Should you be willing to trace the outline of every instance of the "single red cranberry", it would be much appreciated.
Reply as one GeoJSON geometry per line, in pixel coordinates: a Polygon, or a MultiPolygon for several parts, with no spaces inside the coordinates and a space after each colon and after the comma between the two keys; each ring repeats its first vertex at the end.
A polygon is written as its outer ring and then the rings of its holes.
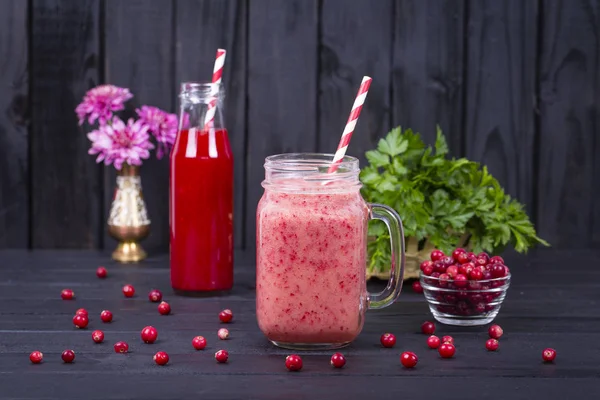
{"type": "Polygon", "coordinates": [[[75,358],[75,354],[73,350],[68,349],[63,351],[61,356],[62,360],[66,363],[71,363],[73,362],[75,358]]]}
{"type": "Polygon", "coordinates": [[[109,323],[112,321],[113,317],[113,315],[111,311],[107,310],[103,310],[100,315],[101,320],[105,323],[109,323]]]}
{"type": "Polygon", "coordinates": [[[434,272],[440,273],[440,274],[445,272],[447,268],[447,266],[441,261],[443,260],[439,260],[434,262],[434,272]]]}
{"type": "Polygon", "coordinates": [[[457,256],[456,260],[459,264],[463,264],[469,261],[469,258],[466,252],[464,253],[462,253],[457,256]]]}
{"type": "Polygon", "coordinates": [[[490,258],[489,263],[490,264],[494,264],[498,263],[500,264],[504,264],[504,259],[500,256],[494,256],[490,258]]]}
{"type": "Polygon", "coordinates": [[[61,292],[61,298],[64,300],[70,300],[74,299],[75,295],[75,293],[70,289],[63,289],[61,292]]]}
{"type": "Polygon", "coordinates": [[[510,271],[509,267],[505,266],[505,274],[506,276],[510,275],[510,271]]]}
{"type": "Polygon", "coordinates": [[[433,267],[433,261],[429,260],[424,260],[420,265],[420,270],[424,272],[427,267],[433,267]]]}
{"type": "Polygon", "coordinates": [[[452,258],[457,261],[460,254],[465,254],[466,256],[466,250],[462,248],[456,248],[452,253],[452,258]]]}
{"type": "Polygon", "coordinates": [[[481,252],[476,255],[478,259],[479,258],[485,258],[488,262],[490,258],[490,257],[488,253],[484,251],[482,252],[481,252]]]}
{"type": "Polygon", "coordinates": [[[440,346],[441,342],[440,338],[434,335],[431,335],[427,340],[427,344],[430,349],[436,349],[440,346]]]}
{"type": "Polygon", "coordinates": [[[459,269],[456,265],[452,265],[447,268],[446,273],[451,279],[455,279],[454,278],[458,273],[458,269],[459,269]]]}
{"type": "Polygon", "coordinates": [[[441,273],[439,277],[439,287],[443,288],[447,287],[450,279],[449,275],[445,273],[441,273]]]}
{"type": "Polygon", "coordinates": [[[469,274],[475,267],[474,263],[470,262],[468,262],[466,263],[461,265],[458,269],[458,274],[462,274],[463,275],[468,276],[469,274]]]}
{"type": "Polygon", "coordinates": [[[228,360],[229,353],[225,350],[220,350],[215,353],[215,359],[220,363],[226,363],[228,360]]]}
{"type": "Polygon", "coordinates": [[[436,250],[438,249],[434,250],[433,250],[430,255],[430,259],[435,262],[435,261],[439,260],[446,255],[440,250],[436,250]]]}
{"type": "Polygon", "coordinates": [[[158,336],[158,332],[157,332],[156,328],[155,328],[151,326],[147,326],[141,330],[141,338],[145,343],[150,344],[154,343],[156,340],[158,336]]]}
{"type": "Polygon", "coordinates": [[[92,332],[92,338],[95,343],[102,343],[104,339],[104,333],[100,330],[96,330],[92,332]]]}
{"type": "Polygon", "coordinates": [[[484,275],[482,271],[480,269],[476,268],[477,269],[474,269],[470,272],[469,277],[472,280],[477,280],[475,281],[482,280],[484,276],[484,275]]]}
{"type": "Polygon", "coordinates": [[[414,292],[419,294],[423,293],[423,289],[421,283],[418,281],[414,281],[412,284],[412,288],[414,292]]]}
{"type": "Polygon", "coordinates": [[[440,261],[447,267],[453,264],[454,263],[454,259],[453,258],[449,256],[444,256],[440,261]]]}
{"type": "Polygon", "coordinates": [[[488,263],[488,260],[484,258],[480,257],[478,257],[475,262],[476,267],[477,266],[481,266],[485,267],[488,263]]]}
{"type": "Polygon", "coordinates": [[[444,343],[447,343],[454,344],[454,340],[452,336],[446,335],[447,336],[443,336],[441,340],[443,344],[444,343]]]}
{"type": "Polygon", "coordinates": [[[393,348],[396,342],[396,338],[394,334],[390,333],[385,333],[381,335],[380,340],[382,346],[386,348],[393,348]]]}
{"type": "Polygon", "coordinates": [[[330,363],[333,367],[337,368],[341,368],[345,366],[346,360],[342,353],[334,353],[330,359],[330,363]]]}
{"type": "Polygon", "coordinates": [[[154,289],[150,291],[148,296],[150,301],[153,302],[160,302],[162,299],[162,294],[159,290],[155,289],[154,289]]]}
{"type": "Polygon", "coordinates": [[[556,350],[552,348],[547,348],[543,350],[542,355],[544,362],[553,362],[556,357],[556,350]]]}
{"type": "Polygon", "coordinates": [[[493,279],[493,277],[490,271],[488,270],[486,270],[483,274],[483,280],[488,280],[493,279]]]}
{"type": "Polygon", "coordinates": [[[107,277],[107,271],[105,267],[101,266],[97,268],[96,273],[97,277],[103,279],[107,277]]]}
{"type": "Polygon", "coordinates": [[[135,292],[135,290],[133,286],[129,284],[123,286],[122,290],[125,297],[130,298],[134,296],[135,292]]]}
{"type": "Polygon", "coordinates": [[[224,328],[222,328],[218,330],[217,334],[219,339],[224,340],[228,339],[229,335],[229,333],[228,329],[224,328]]]}
{"type": "Polygon", "coordinates": [[[197,350],[202,350],[206,347],[207,343],[206,339],[202,336],[197,336],[193,338],[192,343],[193,347],[197,350]]]}
{"type": "Polygon", "coordinates": [[[219,317],[220,321],[224,323],[228,323],[232,320],[233,316],[233,314],[231,310],[229,309],[224,309],[226,310],[221,311],[219,315],[219,317]]]}
{"type": "Polygon", "coordinates": [[[433,265],[430,265],[426,267],[422,270],[423,275],[429,276],[433,274],[431,273],[434,273],[434,269],[433,265]]]}
{"type": "Polygon", "coordinates": [[[412,368],[416,366],[418,362],[418,358],[416,354],[412,352],[403,352],[400,357],[401,364],[406,368],[412,368]]]}
{"type": "Polygon", "coordinates": [[[82,329],[86,328],[89,322],[89,318],[85,315],[79,314],[73,317],[73,324],[78,328],[82,329]]]}
{"type": "Polygon", "coordinates": [[[503,334],[503,329],[498,325],[496,324],[489,327],[488,331],[489,337],[495,339],[499,339],[503,334]]]}
{"type": "Polygon", "coordinates": [[[158,309],[158,310],[161,315],[166,315],[170,314],[171,310],[171,308],[169,304],[167,302],[163,301],[159,304],[158,309]]]}
{"type": "Polygon", "coordinates": [[[78,308],[80,309],[76,310],[75,315],[80,315],[80,314],[82,315],[89,316],[87,310],[83,308],[78,308]]]}
{"type": "Polygon", "coordinates": [[[501,278],[505,276],[506,276],[506,270],[503,264],[493,264],[490,271],[492,275],[493,278],[501,278]]]}
{"type": "Polygon", "coordinates": [[[467,286],[467,277],[464,275],[459,273],[454,279],[453,284],[458,288],[463,288],[467,286]]]}
{"type": "Polygon", "coordinates": [[[499,341],[495,339],[491,338],[492,339],[487,340],[485,345],[487,350],[490,351],[495,351],[498,349],[499,345],[499,341]]]}
{"type": "Polygon", "coordinates": [[[288,355],[285,360],[285,364],[287,369],[291,371],[297,371],[301,370],[303,365],[301,357],[295,354],[291,354],[293,355],[288,355]]]}
{"type": "Polygon", "coordinates": [[[128,351],[128,345],[127,343],[123,341],[120,341],[114,344],[114,349],[116,353],[127,353],[128,351]]]}
{"type": "Polygon", "coordinates": [[[434,323],[429,321],[426,321],[422,323],[421,328],[422,333],[430,335],[433,335],[435,331],[435,325],[434,323]]]}
{"type": "Polygon", "coordinates": [[[169,361],[169,357],[167,353],[163,351],[159,351],[153,356],[153,360],[154,360],[156,364],[161,366],[166,365],[169,361]]]}
{"type": "Polygon", "coordinates": [[[439,355],[443,358],[452,358],[454,355],[456,350],[454,345],[450,343],[442,343],[438,349],[439,355]]]}
{"type": "Polygon", "coordinates": [[[38,364],[42,362],[43,358],[43,353],[39,351],[33,351],[30,355],[29,357],[30,361],[34,364],[38,364]]]}

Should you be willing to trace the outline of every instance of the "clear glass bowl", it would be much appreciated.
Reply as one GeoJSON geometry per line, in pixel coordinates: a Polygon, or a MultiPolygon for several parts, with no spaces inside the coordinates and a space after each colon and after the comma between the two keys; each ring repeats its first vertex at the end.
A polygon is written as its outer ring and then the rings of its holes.
{"type": "Polygon", "coordinates": [[[477,280],[455,281],[451,279],[442,279],[424,275],[421,271],[420,281],[431,312],[436,320],[445,324],[459,326],[473,326],[489,324],[497,316],[510,284],[511,273],[504,277],[486,280],[477,280]]]}

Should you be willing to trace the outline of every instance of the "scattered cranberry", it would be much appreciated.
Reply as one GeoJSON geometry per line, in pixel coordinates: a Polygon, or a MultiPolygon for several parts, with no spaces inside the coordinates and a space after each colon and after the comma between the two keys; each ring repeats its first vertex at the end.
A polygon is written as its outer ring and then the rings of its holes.
{"type": "Polygon", "coordinates": [[[170,314],[171,310],[171,308],[169,304],[167,302],[163,301],[159,304],[158,309],[158,310],[161,315],[166,315],[170,314]]]}
{"type": "Polygon", "coordinates": [[[500,256],[494,256],[490,258],[489,263],[490,264],[494,264],[498,263],[500,264],[504,264],[504,259],[500,256]]]}
{"type": "Polygon", "coordinates": [[[427,276],[431,276],[434,272],[434,268],[433,265],[427,265],[422,271],[423,274],[427,276]]]}
{"type": "Polygon", "coordinates": [[[542,357],[545,363],[546,362],[553,362],[556,357],[556,350],[555,350],[551,348],[546,348],[542,353],[542,357]]]}
{"type": "Polygon", "coordinates": [[[107,310],[103,310],[100,315],[101,320],[105,323],[109,323],[112,321],[113,317],[113,315],[111,311],[107,310]]]}
{"type": "Polygon", "coordinates": [[[462,248],[457,248],[452,252],[452,256],[454,260],[459,261],[459,257],[462,253],[463,254],[466,256],[466,250],[465,250],[462,248]]]}
{"type": "Polygon", "coordinates": [[[446,255],[440,250],[436,250],[438,249],[431,251],[430,259],[435,262],[436,261],[437,261],[444,257],[446,255]]]}
{"type": "Polygon", "coordinates": [[[443,344],[444,343],[454,344],[454,340],[452,336],[446,335],[447,336],[443,336],[441,340],[443,344]]]}
{"type": "Polygon", "coordinates": [[[434,335],[431,335],[427,340],[427,344],[430,349],[436,349],[440,346],[441,342],[440,338],[434,335]]]}
{"type": "Polygon", "coordinates": [[[95,343],[102,343],[104,339],[104,333],[100,330],[96,330],[92,332],[92,338],[95,343]]]}
{"type": "Polygon", "coordinates": [[[405,368],[412,368],[416,366],[418,361],[418,358],[416,354],[412,352],[403,352],[400,357],[400,360],[402,364],[405,368]]]}
{"type": "Polygon", "coordinates": [[[225,350],[220,350],[215,353],[215,358],[219,363],[223,363],[227,362],[228,358],[228,352],[225,350]]]}
{"type": "Polygon", "coordinates": [[[336,368],[341,368],[345,366],[346,360],[342,353],[336,353],[332,355],[330,362],[331,365],[336,368]]]}
{"type": "Polygon", "coordinates": [[[420,270],[423,272],[425,272],[426,269],[430,267],[433,267],[433,261],[429,260],[424,260],[420,265],[420,270]]]}
{"type": "Polygon", "coordinates": [[[481,269],[477,268],[475,269],[474,269],[470,272],[469,277],[472,280],[481,280],[484,278],[484,274],[482,270],[481,272],[481,269]]]}
{"type": "Polygon", "coordinates": [[[217,334],[219,339],[224,340],[225,340],[229,337],[229,333],[228,329],[224,328],[222,328],[218,330],[217,334]]]}
{"type": "Polygon", "coordinates": [[[133,286],[129,284],[123,286],[122,290],[125,297],[130,298],[134,296],[135,292],[135,290],[133,286]]]}
{"type": "Polygon", "coordinates": [[[285,364],[288,370],[293,371],[297,371],[301,370],[303,365],[301,357],[297,355],[293,354],[292,355],[288,355],[285,360],[285,364]]]}
{"type": "Polygon", "coordinates": [[[33,351],[30,355],[29,357],[30,361],[34,364],[38,364],[42,362],[43,358],[43,353],[39,351],[33,351]]]}
{"type": "Polygon", "coordinates": [[[414,281],[412,284],[412,288],[415,293],[421,294],[423,293],[423,289],[421,283],[418,281],[414,281]]]}
{"type": "Polygon", "coordinates": [[[75,296],[74,292],[70,289],[63,289],[61,292],[61,298],[64,300],[72,300],[75,296]]]}
{"type": "Polygon", "coordinates": [[[396,338],[394,334],[390,333],[385,333],[381,335],[380,340],[382,346],[386,348],[393,348],[396,342],[396,338]]]}
{"type": "Polygon", "coordinates": [[[154,327],[150,326],[146,326],[141,332],[141,338],[145,343],[150,344],[154,343],[156,341],[158,334],[157,330],[154,327]]]}
{"type": "Polygon", "coordinates": [[[446,273],[451,279],[455,279],[454,278],[458,273],[458,269],[459,269],[456,265],[452,265],[447,268],[446,273]]]}
{"type": "Polygon", "coordinates": [[[503,329],[498,325],[493,325],[489,327],[488,331],[490,338],[497,339],[499,339],[503,334],[503,329]]]}
{"type": "Polygon", "coordinates": [[[443,343],[438,349],[439,355],[443,358],[452,358],[454,355],[456,350],[454,345],[450,343],[443,343]]]}
{"type": "Polygon", "coordinates": [[[66,363],[71,363],[73,362],[75,358],[75,354],[73,350],[68,349],[68,350],[63,351],[62,355],[61,356],[62,360],[66,363]]]}
{"type": "Polygon", "coordinates": [[[158,351],[153,357],[153,361],[154,359],[155,363],[161,366],[166,365],[169,361],[169,357],[167,353],[163,351],[158,351]]]}
{"type": "Polygon", "coordinates": [[[78,328],[82,329],[86,328],[89,322],[89,318],[85,315],[79,314],[73,317],[73,324],[78,328]]]}
{"type": "Polygon", "coordinates": [[[79,308],[75,313],[75,315],[81,315],[79,314],[83,315],[88,316],[88,312],[87,310],[83,308],[79,308]]]}
{"type": "Polygon", "coordinates": [[[107,277],[107,271],[105,267],[101,266],[97,268],[96,273],[97,277],[102,279],[107,277]]]}
{"type": "Polygon", "coordinates": [[[197,350],[202,350],[206,347],[207,343],[206,339],[202,336],[197,336],[193,338],[192,343],[193,347],[197,350]]]}
{"type": "Polygon", "coordinates": [[[233,316],[233,314],[231,310],[229,309],[225,309],[219,313],[219,317],[220,321],[224,323],[228,323],[232,320],[233,316]]]}
{"type": "Polygon", "coordinates": [[[486,349],[489,351],[495,351],[498,349],[499,345],[499,341],[495,339],[492,338],[486,341],[486,349]]]}
{"type": "Polygon", "coordinates": [[[435,325],[434,323],[429,321],[425,321],[421,326],[421,329],[422,333],[430,335],[433,335],[435,331],[435,325]]]}
{"type": "Polygon", "coordinates": [[[153,302],[160,302],[162,299],[162,294],[159,290],[155,289],[154,289],[150,291],[148,296],[150,301],[153,302]]]}
{"type": "Polygon", "coordinates": [[[128,351],[128,345],[127,343],[123,341],[120,341],[114,344],[114,349],[116,353],[127,353],[128,351]]]}
{"type": "Polygon", "coordinates": [[[501,278],[505,276],[506,276],[506,268],[501,264],[493,264],[490,270],[491,273],[493,278],[501,278]]]}
{"type": "Polygon", "coordinates": [[[454,285],[459,288],[463,288],[467,286],[467,277],[464,275],[459,273],[454,279],[454,285]]]}

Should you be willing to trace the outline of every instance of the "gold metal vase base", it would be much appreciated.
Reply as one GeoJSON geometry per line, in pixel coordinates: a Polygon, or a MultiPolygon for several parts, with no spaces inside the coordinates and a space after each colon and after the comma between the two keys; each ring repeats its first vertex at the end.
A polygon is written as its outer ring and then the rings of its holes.
{"type": "Polygon", "coordinates": [[[147,253],[143,249],[139,243],[142,240],[147,237],[150,231],[150,221],[147,216],[147,211],[142,192],[141,179],[139,173],[139,167],[125,164],[119,172],[118,170],[117,183],[108,220],[108,226],[109,234],[114,238],[119,241],[117,247],[112,254],[112,258],[116,261],[122,263],[134,263],[142,261],[147,257],[147,253]]]}

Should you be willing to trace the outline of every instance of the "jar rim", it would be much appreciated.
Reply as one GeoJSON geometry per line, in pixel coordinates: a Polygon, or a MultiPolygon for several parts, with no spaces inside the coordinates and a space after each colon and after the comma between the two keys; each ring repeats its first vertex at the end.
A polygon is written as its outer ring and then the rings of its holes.
{"type": "MultiPolygon", "coordinates": [[[[264,165],[265,169],[275,169],[282,172],[289,171],[295,171],[308,168],[317,169],[329,169],[333,164],[334,154],[328,153],[317,153],[309,152],[307,153],[286,153],[273,155],[266,157],[264,165]]],[[[359,172],[359,160],[355,157],[345,155],[338,165],[337,173],[354,173],[359,172]]]]}

